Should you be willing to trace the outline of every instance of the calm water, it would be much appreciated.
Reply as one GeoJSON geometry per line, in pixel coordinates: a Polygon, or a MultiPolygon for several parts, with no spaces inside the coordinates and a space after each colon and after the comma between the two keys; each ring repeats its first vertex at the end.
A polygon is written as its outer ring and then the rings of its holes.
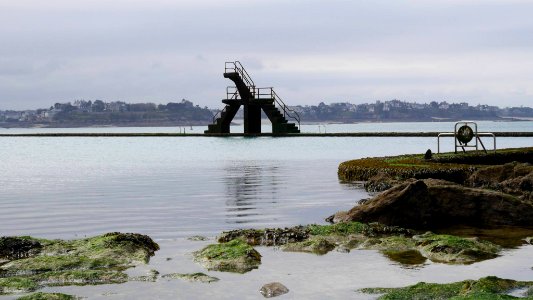
{"type": "MultiPolygon", "coordinates": [[[[0,187],[0,235],[29,235],[52,238],[73,238],[113,231],[138,232],[150,235],[163,246],[148,268],[157,268],[161,273],[205,271],[191,261],[189,253],[202,247],[204,243],[186,241],[186,237],[199,234],[213,237],[221,231],[235,228],[285,226],[323,222],[324,218],[339,210],[346,210],[368,195],[355,185],[339,183],[336,175],[337,167],[341,161],[362,157],[424,152],[437,147],[435,138],[244,138],[240,137],[224,138],[191,137],[187,138],[0,138],[0,187]],[[173,257],[168,263],[165,257],[173,257]]],[[[260,248],[264,258],[260,269],[244,275],[210,272],[222,279],[219,283],[206,286],[175,281],[151,283],[132,283],[108,286],[51,288],[93,298],[114,299],[142,298],[185,299],[223,298],[230,299],[258,299],[262,297],[257,291],[263,283],[278,280],[286,283],[291,290],[286,299],[323,299],[324,294],[337,298],[365,298],[353,291],[358,288],[377,285],[398,286],[425,280],[445,282],[489,275],[533,280],[533,246],[511,250],[501,258],[469,266],[451,266],[429,263],[418,268],[406,268],[388,260],[375,251],[354,251],[349,254],[332,253],[322,257],[303,254],[287,254],[268,248],[260,248]]],[[[326,125],[326,129],[338,128],[337,132],[350,131],[432,131],[450,131],[454,125],[440,123],[326,125]]],[[[75,129],[1,129],[0,133],[61,131],[92,132],[163,132],[161,128],[79,128],[75,129]]],[[[533,122],[484,122],[479,131],[533,131],[533,122]]],[[[533,146],[533,138],[499,138],[498,148],[533,146]]],[[[444,150],[453,150],[452,140],[444,140],[444,150]]],[[[177,128],[163,128],[167,133],[177,128]]],[[[193,126],[193,132],[204,130],[193,126]]],[[[141,267],[132,272],[143,272],[141,267]]]]}

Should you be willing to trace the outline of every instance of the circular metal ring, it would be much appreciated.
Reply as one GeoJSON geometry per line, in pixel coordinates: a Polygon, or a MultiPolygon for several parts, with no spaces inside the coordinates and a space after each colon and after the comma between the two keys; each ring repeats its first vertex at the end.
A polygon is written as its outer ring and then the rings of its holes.
{"type": "Polygon", "coordinates": [[[456,134],[456,137],[458,141],[464,144],[466,144],[472,140],[474,136],[474,132],[473,132],[472,128],[467,125],[462,125],[458,130],[456,134]]]}

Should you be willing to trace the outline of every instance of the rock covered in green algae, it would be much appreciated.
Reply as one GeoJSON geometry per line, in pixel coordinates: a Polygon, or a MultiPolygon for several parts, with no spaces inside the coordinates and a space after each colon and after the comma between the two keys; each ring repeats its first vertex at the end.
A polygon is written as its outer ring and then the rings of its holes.
{"type": "Polygon", "coordinates": [[[128,276],[122,271],[136,264],[147,262],[160,247],[149,237],[144,235],[129,233],[120,233],[114,232],[95,237],[71,241],[36,239],[30,237],[16,238],[2,238],[11,242],[0,245],[0,253],[13,253],[12,249],[13,241],[23,245],[33,245],[33,248],[19,248],[24,255],[10,255],[10,261],[0,266],[0,293],[11,293],[32,291],[42,286],[122,283],[128,281],[128,276]],[[17,282],[21,283],[19,289],[15,283],[17,282]]]}
{"type": "Polygon", "coordinates": [[[305,252],[312,253],[320,255],[323,255],[331,251],[336,248],[336,244],[332,243],[328,239],[320,237],[315,237],[301,242],[291,243],[285,244],[282,248],[283,251],[296,252],[305,252]]]}
{"type": "MultiPolygon", "coordinates": [[[[312,225],[296,227],[296,232],[305,232],[308,237],[302,240],[303,236],[295,242],[288,240],[277,240],[283,251],[304,252],[323,255],[335,249],[341,249],[343,253],[353,249],[364,249],[381,251],[384,255],[401,263],[416,264],[422,263],[427,259],[437,262],[466,264],[496,257],[501,250],[499,246],[486,241],[482,241],[474,238],[464,238],[448,235],[439,235],[431,233],[420,235],[414,235],[414,231],[395,226],[388,226],[377,223],[366,224],[357,222],[348,222],[329,225],[312,225]]],[[[235,230],[221,235],[224,241],[230,237],[242,238],[253,245],[258,244],[256,237],[267,231],[276,233],[275,229],[259,230],[251,229],[235,230]]],[[[263,240],[262,245],[271,245],[272,241],[263,240]]],[[[282,232],[291,232],[292,228],[283,228],[282,232]]]]}
{"type": "Polygon", "coordinates": [[[475,280],[467,280],[459,282],[444,284],[427,283],[421,282],[414,285],[402,288],[371,288],[361,289],[360,292],[375,294],[384,294],[377,299],[384,300],[392,299],[397,300],[406,300],[417,299],[421,300],[446,299],[452,299],[456,300],[467,299],[516,299],[518,298],[505,294],[511,291],[520,288],[525,288],[533,286],[533,281],[526,282],[497,278],[499,277],[490,276],[475,280]]]}
{"type": "Polygon", "coordinates": [[[236,239],[225,243],[213,244],[207,246],[201,250],[194,253],[195,260],[200,263],[209,270],[213,270],[229,272],[244,273],[252,270],[258,268],[261,262],[261,255],[252,247],[245,242],[239,239],[236,239]]]}
{"type": "Polygon", "coordinates": [[[73,300],[78,299],[77,297],[70,295],[59,293],[45,293],[39,292],[37,293],[36,293],[21,297],[17,298],[17,300],[73,300]]]}
{"type": "Polygon", "coordinates": [[[210,283],[219,281],[219,278],[213,277],[203,273],[172,273],[170,274],[166,274],[162,276],[162,278],[173,279],[180,279],[192,282],[195,282],[210,283]]]}
{"type": "Polygon", "coordinates": [[[33,280],[27,278],[19,277],[10,277],[6,278],[0,278],[0,295],[16,293],[20,293],[31,292],[35,290],[39,287],[37,283],[33,280]]]}
{"type": "Polygon", "coordinates": [[[289,228],[278,228],[256,229],[241,229],[224,232],[218,237],[218,242],[222,243],[237,239],[241,239],[245,241],[250,245],[276,246],[303,241],[309,238],[309,228],[306,226],[296,226],[289,228]]]}
{"type": "Polygon", "coordinates": [[[422,254],[422,255],[435,262],[460,263],[466,264],[478,261],[497,257],[502,248],[487,241],[483,241],[476,238],[463,238],[451,235],[435,234],[429,232],[423,235],[413,236],[413,240],[415,241],[417,248],[422,254]]]}

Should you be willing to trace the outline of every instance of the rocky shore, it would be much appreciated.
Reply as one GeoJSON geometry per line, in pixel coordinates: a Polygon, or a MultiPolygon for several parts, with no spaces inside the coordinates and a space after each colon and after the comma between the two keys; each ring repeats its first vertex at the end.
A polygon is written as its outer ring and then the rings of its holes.
{"type": "Polygon", "coordinates": [[[394,225],[419,229],[447,228],[453,226],[473,226],[483,228],[505,226],[533,227],[533,165],[533,148],[501,150],[492,154],[478,153],[433,155],[429,157],[422,155],[411,155],[381,158],[368,158],[342,163],[339,167],[339,179],[353,181],[365,181],[366,190],[373,192],[383,192],[346,212],[339,212],[330,218],[334,222],[358,221],[363,222],[378,222],[388,225],[394,225]]]}

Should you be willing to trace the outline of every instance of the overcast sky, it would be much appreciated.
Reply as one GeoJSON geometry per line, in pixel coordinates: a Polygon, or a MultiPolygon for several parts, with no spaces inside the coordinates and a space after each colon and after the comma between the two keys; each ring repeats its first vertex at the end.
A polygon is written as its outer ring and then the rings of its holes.
{"type": "Polygon", "coordinates": [[[279,94],[289,105],[340,102],[360,103],[394,99],[419,102],[438,101],[479,103],[503,106],[533,105],[533,1],[493,0],[414,0],[368,1],[186,0],[0,0],[0,109],[20,109],[48,107],[55,102],[66,102],[78,99],[115,101],[163,103],[185,99],[217,109],[230,81],[222,77],[225,61],[241,60],[258,86],[274,86],[279,94]]]}

